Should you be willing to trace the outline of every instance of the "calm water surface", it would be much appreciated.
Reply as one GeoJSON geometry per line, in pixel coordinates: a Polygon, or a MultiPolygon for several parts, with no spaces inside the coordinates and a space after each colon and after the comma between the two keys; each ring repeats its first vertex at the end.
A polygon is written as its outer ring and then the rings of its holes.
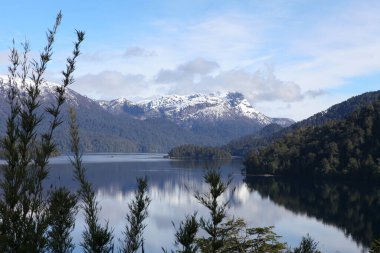
{"type": "MultiPolygon", "coordinates": [[[[302,236],[308,233],[319,242],[319,248],[324,252],[338,252],[347,253],[366,252],[365,246],[378,231],[366,231],[369,229],[376,230],[376,221],[368,220],[367,209],[379,210],[379,204],[378,197],[369,204],[360,200],[363,193],[360,191],[351,193],[351,187],[320,186],[307,184],[309,189],[305,190],[299,185],[295,186],[288,182],[278,182],[272,178],[267,179],[242,176],[242,165],[240,160],[233,160],[224,164],[210,164],[206,165],[190,161],[170,160],[162,158],[163,154],[92,154],[83,156],[88,178],[92,182],[102,209],[100,213],[102,221],[108,221],[110,226],[114,229],[115,239],[115,245],[117,249],[125,224],[125,216],[136,185],[136,177],[147,176],[149,180],[149,193],[152,199],[147,220],[147,227],[144,234],[146,251],[151,253],[162,252],[161,247],[172,249],[174,234],[173,222],[177,224],[187,215],[198,209],[200,215],[207,215],[206,210],[198,204],[193,195],[194,191],[207,191],[207,187],[202,180],[205,166],[220,166],[223,176],[232,175],[233,179],[229,193],[223,197],[230,200],[230,214],[235,216],[244,218],[250,226],[275,226],[275,232],[282,236],[281,240],[293,247],[298,244],[302,236]],[[346,198],[352,198],[351,194],[357,194],[352,201],[346,198]],[[312,191],[322,191],[313,195],[312,191]],[[363,205],[368,205],[365,212],[363,205]],[[341,190],[346,191],[342,196],[341,190]]],[[[51,171],[46,185],[66,186],[73,190],[78,189],[78,185],[73,179],[73,170],[66,155],[51,159],[51,171]]],[[[75,241],[77,245],[76,252],[82,252],[79,245],[84,227],[83,217],[79,213],[74,233],[75,241]]],[[[377,191],[368,195],[375,194],[379,195],[377,191]]]]}

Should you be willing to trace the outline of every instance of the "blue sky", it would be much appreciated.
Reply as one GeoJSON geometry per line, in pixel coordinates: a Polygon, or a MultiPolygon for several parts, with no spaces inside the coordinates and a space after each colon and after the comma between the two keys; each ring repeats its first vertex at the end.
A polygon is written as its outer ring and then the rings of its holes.
{"type": "Polygon", "coordinates": [[[76,82],[71,88],[95,99],[111,99],[121,97],[137,100],[169,94],[179,94],[239,91],[258,109],[269,116],[288,117],[299,120],[307,117],[349,97],[368,91],[380,90],[380,1],[321,0],[317,1],[299,0],[289,1],[273,0],[227,1],[185,0],[167,1],[38,1],[2,1],[0,20],[0,73],[5,75],[8,51],[13,38],[19,43],[27,38],[31,44],[33,56],[40,52],[45,42],[45,32],[53,23],[57,12],[62,9],[63,19],[56,41],[54,59],[47,74],[47,79],[54,81],[60,80],[59,72],[64,65],[64,60],[70,52],[74,35],[74,29],[85,30],[86,36],[76,74],[76,82]]]}

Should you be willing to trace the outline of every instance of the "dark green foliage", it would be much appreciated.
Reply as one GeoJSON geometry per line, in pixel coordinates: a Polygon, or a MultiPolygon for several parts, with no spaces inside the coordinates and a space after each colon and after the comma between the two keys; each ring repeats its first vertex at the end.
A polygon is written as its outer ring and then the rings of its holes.
{"type": "Polygon", "coordinates": [[[359,108],[364,107],[373,103],[378,100],[380,95],[380,91],[376,91],[372,92],[362,93],[361,95],[355,96],[345,101],[335,105],[327,109],[326,111],[320,112],[306,119],[296,123],[292,125],[287,129],[292,130],[313,126],[318,126],[323,125],[331,121],[335,121],[344,119],[349,117],[353,112],[358,110],[359,108]]]}
{"type": "Polygon", "coordinates": [[[209,159],[213,160],[222,159],[231,159],[231,155],[227,152],[219,148],[213,147],[200,146],[189,144],[188,145],[184,145],[180,146],[174,148],[169,151],[169,157],[172,158],[176,158],[197,159],[209,159]]]}
{"type": "MultiPolygon", "coordinates": [[[[218,252],[255,253],[280,253],[286,248],[285,244],[278,242],[279,236],[272,231],[273,227],[262,227],[252,228],[248,227],[243,219],[229,219],[223,226],[224,247],[218,252]]],[[[204,252],[208,252],[207,250],[204,252]]]]}
{"type": "Polygon", "coordinates": [[[184,221],[181,222],[175,234],[175,245],[178,249],[174,252],[181,253],[196,253],[198,249],[198,247],[196,243],[196,236],[199,229],[199,224],[196,218],[196,213],[192,214],[194,215],[188,216],[186,217],[184,221]]]}
{"type": "Polygon", "coordinates": [[[98,202],[96,199],[95,193],[90,182],[88,182],[85,176],[85,169],[82,163],[81,154],[79,150],[79,139],[78,126],[76,122],[76,115],[74,110],[70,110],[71,127],[70,131],[72,146],[72,151],[74,156],[72,160],[72,163],[75,169],[75,178],[80,184],[80,189],[78,194],[82,202],[81,206],[84,211],[86,225],[86,229],[83,233],[83,241],[81,245],[85,253],[103,253],[112,252],[113,248],[112,242],[113,238],[112,231],[108,228],[108,223],[103,226],[99,223],[98,216],[99,209],[98,202]]]}
{"type": "Polygon", "coordinates": [[[215,253],[220,251],[220,250],[224,245],[224,238],[223,233],[222,224],[227,215],[226,213],[228,205],[228,202],[218,203],[218,199],[223,195],[231,182],[231,178],[229,178],[225,184],[221,179],[220,172],[213,169],[207,171],[204,177],[204,181],[209,185],[209,191],[206,193],[196,193],[195,197],[203,206],[207,208],[210,214],[210,218],[208,219],[201,217],[200,222],[200,226],[206,233],[209,237],[203,237],[198,239],[199,246],[202,252],[211,252],[215,253]]]}
{"type": "Polygon", "coordinates": [[[246,244],[247,246],[246,251],[238,251],[240,252],[263,253],[277,253],[281,252],[286,248],[286,244],[280,242],[277,240],[281,237],[272,231],[273,227],[260,227],[256,228],[248,228],[246,229],[248,236],[252,236],[253,238],[247,240],[246,244]]]}
{"type": "Polygon", "coordinates": [[[232,155],[237,156],[244,156],[248,154],[252,150],[262,147],[266,146],[271,143],[276,133],[280,132],[284,128],[277,124],[271,124],[266,126],[259,131],[250,135],[244,136],[238,139],[230,141],[227,145],[222,146],[223,149],[227,151],[232,155]]]}
{"type": "Polygon", "coordinates": [[[308,235],[305,237],[303,237],[301,241],[299,246],[293,249],[294,250],[289,252],[293,253],[321,253],[318,249],[318,242],[314,242],[316,241],[308,235]]]}
{"type": "Polygon", "coordinates": [[[151,200],[147,194],[148,187],[147,178],[137,178],[137,188],[135,191],[135,197],[129,205],[129,212],[126,217],[127,221],[127,224],[125,228],[124,236],[125,236],[123,244],[122,252],[127,253],[135,253],[141,247],[144,253],[144,243],[143,232],[147,224],[144,224],[144,220],[148,217],[148,207],[151,201],[151,200]]]}
{"type": "Polygon", "coordinates": [[[371,245],[371,247],[369,251],[369,253],[380,253],[380,239],[376,239],[378,240],[374,240],[371,245]]]}
{"type": "Polygon", "coordinates": [[[3,170],[4,176],[1,183],[2,195],[0,202],[0,252],[45,252],[48,241],[46,237],[49,221],[47,200],[43,190],[43,182],[48,174],[47,166],[49,157],[54,153],[56,146],[53,140],[53,133],[61,123],[60,112],[62,105],[65,100],[64,96],[67,86],[73,82],[72,75],[75,68],[75,63],[79,53],[79,48],[84,36],[83,32],[77,31],[77,42],[75,43],[72,57],[67,59],[67,68],[63,73],[64,77],[61,86],[57,87],[54,101],[43,112],[40,99],[40,86],[45,82],[44,75],[48,64],[52,56],[52,48],[56,32],[62,17],[60,12],[52,29],[47,31],[47,43],[38,60],[28,60],[29,46],[27,42],[23,44],[23,53],[21,59],[15,46],[11,49],[8,82],[8,104],[10,108],[6,124],[6,134],[2,142],[6,164],[3,170]],[[17,83],[25,88],[25,92],[21,93],[17,87],[17,83]],[[41,128],[42,121],[48,121],[45,128],[41,128]],[[27,81],[29,75],[31,80],[27,81]]]}
{"type": "Polygon", "coordinates": [[[288,127],[281,129],[281,126],[275,126],[276,124],[269,125],[256,133],[252,134],[230,141],[227,145],[223,146],[224,149],[229,151],[232,155],[239,156],[245,156],[251,152],[263,147],[267,147],[277,140],[288,134],[291,134],[296,131],[309,127],[314,127],[335,121],[345,119],[350,116],[353,112],[362,107],[377,101],[380,95],[380,90],[375,92],[370,92],[357,96],[351,98],[341,103],[337,104],[322,112],[316,114],[304,120],[293,124],[288,127]]]}
{"type": "Polygon", "coordinates": [[[50,227],[48,233],[48,246],[49,252],[56,253],[71,253],[75,246],[72,241],[70,234],[74,228],[75,222],[75,217],[77,213],[77,195],[70,193],[67,189],[62,187],[55,190],[52,193],[49,200],[49,209],[50,227]]]}
{"type": "Polygon", "coordinates": [[[320,127],[310,127],[292,132],[288,134],[268,147],[252,153],[245,162],[248,173],[292,174],[314,176],[348,176],[365,178],[369,179],[378,177],[380,174],[380,134],[380,100],[371,104],[363,107],[359,110],[354,112],[349,118],[341,121],[332,121],[320,127]]]}

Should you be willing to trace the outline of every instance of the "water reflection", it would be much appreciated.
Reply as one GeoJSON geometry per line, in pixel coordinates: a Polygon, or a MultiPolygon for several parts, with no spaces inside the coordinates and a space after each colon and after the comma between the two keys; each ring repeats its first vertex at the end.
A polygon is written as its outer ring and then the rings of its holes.
{"type": "MultiPolygon", "coordinates": [[[[149,193],[152,199],[149,211],[148,225],[145,232],[146,244],[146,251],[151,253],[162,252],[160,247],[172,248],[174,230],[171,222],[178,223],[187,215],[198,209],[200,215],[207,215],[207,211],[199,205],[193,196],[194,190],[207,191],[208,186],[203,183],[203,177],[205,164],[197,162],[163,159],[161,155],[152,154],[142,155],[106,155],[100,156],[84,156],[88,179],[92,182],[102,207],[101,214],[101,220],[108,220],[110,225],[114,229],[115,237],[119,238],[124,228],[128,202],[132,197],[136,184],[135,177],[148,176],[150,188],[149,193]]],[[[257,183],[247,178],[245,183],[241,171],[242,165],[240,160],[233,160],[223,164],[215,164],[211,166],[220,166],[224,177],[230,174],[234,177],[229,193],[222,197],[230,200],[231,207],[230,214],[236,217],[244,217],[250,226],[267,226],[274,225],[277,233],[283,236],[283,240],[293,245],[297,244],[302,236],[309,233],[322,243],[320,245],[323,252],[358,252],[362,249],[341,231],[333,226],[328,226],[317,220],[297,211],[290,211],[281,204],[271,200],[265,195],[261,196],[262,192],[256,189],[257,183]]],[[[52,166],[50,175],[47,185],[64,185],[73,190],[78,189],[78,184],[73,179],[73,170],[66,157],[60,157],[52,160],[52,166]]],[[[79,215],[74,233],[75,241],[79,246],[81,236],[84,226],[83,217],[79,215]]],[[[81,252],[78,246],[75,252],[81,252]]],[[[260,190],[265,186],[262,182],[260,190]]],[[[116,239],[114,244],[119,245],[116,239]]]]}
{"type": "Polygon", "coordinates": [[[282,180],[274,178],[251,177],[247,177],[245,181],[250,189],[259,192],[263,197],[267,197],[272,201],[295,213],[305,215],[309,217],[315,217],[324,223],[336,226],[348,236],[352,237],[358,244],[362,244],[368,247],[372,241],[380,236],[380,215],[378,211],[380,208],[380,187],[377,185],[370,185],[361,183],[345,182],[329,182],[307,181],[297,180],[297,182],[289,180],[282,180]]]}

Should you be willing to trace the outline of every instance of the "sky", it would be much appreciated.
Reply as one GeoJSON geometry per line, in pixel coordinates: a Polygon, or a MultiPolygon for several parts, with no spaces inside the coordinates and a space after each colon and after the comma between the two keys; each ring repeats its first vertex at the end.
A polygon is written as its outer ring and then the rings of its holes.
{"type": "Polygon", "coordinates": [[[31,57],[37,57],[46,43],[46,30],[52,27],[57,13],[61,10],[64,18],[56,36],[53,59],[46,73],[46,79],[58,82],[62,78],[60,74],[72,49],[76,29],[85,31],[86,36],[75,74],[76,81],[71,88],[91,98],[108,100],[123,97],[135,101],[171,94],[211,93],[235,91],[241,92],[256,109],[271,117],[287,117],[296,120],[304,119],[337,103],[359,94],[380,89],[380,1],[374,0],[292,0],[227,0],[221,1],[191,0],[126,1],[122,0],[105,1],[95,0],[74,1],[70,0],[60,1],[43,0],[27,1],[8,1],[1,1],[0,30],[0,74],[6,74],[9,50],[14,39],[17,47],[26,40],[31,44],[31,57]]]}

